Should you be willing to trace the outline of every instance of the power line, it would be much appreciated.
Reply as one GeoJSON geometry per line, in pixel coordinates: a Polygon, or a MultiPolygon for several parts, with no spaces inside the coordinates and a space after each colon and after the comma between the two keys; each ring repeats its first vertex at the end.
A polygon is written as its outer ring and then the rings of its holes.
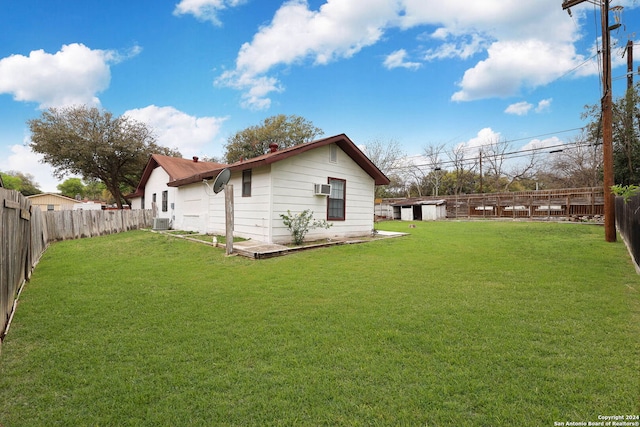
{"type": "MultiPolygon", "coordinates": [[[[521,141],[528,140],[532,140],[543,137],[553,135],[565,133],[572,132],[580,130],[584,130],[585,127],[578,127],[569,129],[557,131],[541,134],[519,138],[513,139],[506,139],[499,142],[503,144],[508,144],[521,141]]],[[[488,140],[485,143],[478,146],[466,146],[459,151],[464,152],[473,152],[478,150],[483,147],[492,145],[492,141],[488,140]]],[[[422,155],[417,155],[413,157],[421,156],[422,155]]]]}
{"type": "MultiPolygon", "coordinates": [[[[509,160],[523,157],[527,157],[538,152],[546,152],[550,153],[554,151],[553,149],[559,149],[558,152],[567,150],[593,146],[597,146],[603,144],[600,142],[595,143],[585,140],[575,142],[552,145],[553,146],[535,147],[530,149],[491,154],[483,154],[468,158],[461,161],[451,160],[443,160],[437,162],[437,166],[440,167],[446,165],[454,165],[457,163],[477,163],[481,158],[500,157],[504,160],[509,160]]],[[[414,168],[431,168],[436,165],[429,163],[424,163],[422,164],[409,164],[390,168],[390,170],[404,170],[414,168]]]]}

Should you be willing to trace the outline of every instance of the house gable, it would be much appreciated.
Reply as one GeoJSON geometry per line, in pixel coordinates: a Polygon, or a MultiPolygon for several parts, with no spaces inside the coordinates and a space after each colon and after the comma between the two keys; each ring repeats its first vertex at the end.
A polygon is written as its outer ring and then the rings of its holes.
{"type": "Polygon", "coordinates": [[[195,156],[192,160],[176,157],[166,156],[157,154],[153,154],[150,158],[145,167],[142,174],[141,179],[137,187],[135,192],[128,196],[129,198],[142,197],[148,181],[156,168],[161,167],[166,173],[168,177],[168,182],[189,177],[200,173],[214,169],[220,169],[225,167],[225,164],[201,161],[195,156]]]}
{"type": "Polygon", "coordinates": [[[39,193],[41,194],[32,195],[27,197],[31,202],[33,206],[41,207],[45,210],[62,210],[73,209],[74,206],[80,203],[78,200],[64,196],[59,194],[51,193],[39,193]]]}

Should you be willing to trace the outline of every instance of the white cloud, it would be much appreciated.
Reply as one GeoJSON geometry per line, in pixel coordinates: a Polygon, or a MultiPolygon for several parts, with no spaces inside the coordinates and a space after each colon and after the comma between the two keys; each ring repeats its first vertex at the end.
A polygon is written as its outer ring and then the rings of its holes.
{"type": "MultiPolygon", "coordinates": [[[[469,65],[465,73],[458,77],[458,90],[451,96],[454,101],[469,101],[493,97],[511,97],[524,90],[546,85],[579,66],[587,58],[576,50],[575,44],[582,36],[580,24],[587,15],[583,7],[570,19],[557,0],[487,0],[472,2],[465,0],[372,0],[327,0],[316,10],[310,9],[308,0],[288,0],[279,8],[269,23],[259,29],[251,41],[243,44],[238,53],[234,69],[226,72],[216,80],[216,84],[243,91],[243,105],[250,108],[269,108],[271,95],[285,90],[278,76],[279,67],[288,67],[307,62],[319,65],[350,58],[364,49],[390,37],[390,29],[413,29],[423,27],[431,32],[429,37],[418,36],[412,49],[423,49],[425,61],[452,60],[469,61],[478,56],[484,56],[469,65]]],[[[405,61],[408,46],[400,48],[386,58],[384,64],[387,68],[404,67],[416,69],[420,63],[405,61]]],[[[190,0],[193,5],[207,4],[222,7],[226,5],[222,0],[190,0]]]]}
{"type": "Polygon", "coordinates": [[[516,95],[524,88],[533,88],[547,84],[561,76],[575,66],[575,52],[572,45],[548,43],[538,39],[527,39],[529,40],[496,42],[488,50],[488,58],[479,62],[472,68],[466,71],[459,85],[461,90],[453,94],[452,101],[468,101],[492,97],[506,97],[516,95]]]}
{"type": "Polygon", "coordinates": [[[533,105],[525,101],[521,102],[520,102],[509,105],[505,110],[505,113],[510,114],[518,115],[520,116],[527,115],[529,112],[533,107],[533,105]]]}
{"type": "Polygon", "coordinates": [[[540,101],[539,102],[535,110],[537,114],[538,113],[541,113],[549,111],[551,107],[551,104],[553,100],[552,98],[548,98],[540,101]]]}
{"type": "Polygon", "coordinates": [[[208,145],[213,144],[220,131],[221,126],[228,118],[206,117],[194,117],[178,110],[173,107],[159,107],[151,105],[143,108],[129,110],[122,114],[136,120],[145,123],[152,128],[157,138],[158,144],[169,148],[177,148],[185,158],[197,155],[212,154],[203,150],[214,151],[208,145]]]}
{"type": "Polygon", "coordinates": [[[11,94],[16,101],[37,102],[40,109],[81,104],[92,106],[100,106],[100,101],[97,94],[107,89],[110,83],[110,64],[120,62],[141,52],[138,46],[123,54],[110,50],[93,50],[82,44],[75,43],[62,46],[61,50],[53,54],[40,50],[31,51],[29,56],[15,55],[0,59],[0,93],[11,94]]]}
{"type": "Polygon", "coordinates": [[[469,140],[458,143],[455,149],[460,149],[464,150],[466,158],[471,158],[478,157],[479,153],[483,146],[491,145],[503,140],[501,133],[495,131],[489,127],[479,130],[475,137],[469,139],[469,140]]]}
{"type": "Polygon", "coordinates": [[[220,25],[222,24],[218,17],[219,12],[230,7],[236,7],[245,3],[246,3],[246,0],[181,0],[176,6],[173,13],[177,16],[181,15],[190,14],[203,21],[209,21],[216,25],[220,25]]]}
{"type": "Polygon", "coordinates": [[[0,168],[3,172],[14,171],[18,171],[33,175],[34,181],[43,192],[57,192],[57,186],[60,182],[53,174],[53,169],[50,165],[41,162],[43,156],[33,152],[27,144],[31,141],[26,137],[23,145],[17,144],[9,147],[10,153],[4,160],[0,160],[0,168]]]}
{"type": "Polygon", "coordinates": [[[557,137],[552,137],[541,140],[539,139],[533,139],[526,144],[520,148],[520,151],[541,150],[545,148],[556,147],[563,144],[563,141],[557,137]]]}
{"type": "Polygon", "coordinates": [[[447,31],[441,32],[434,32],[433,38],[446,40],[453,39],[453,42],[447,42],[435,48],[428,49],[425,55],[425,60],[430,61],[456,58],[465,60],[480,52],[484,51],[488,45],[488,41],[483,38],[480,34],[471,34],[467,36],[457,37],[451,37],[447,31]]]}
{"type": "Polygon", "coordinates": [[[384,65],[387,69],[400,68],[405,68],[414,70],[420,68],[421,64],[417,62],[406,61],[407,53],[404,49],[400,49],[390,54],[385,58],[384,65]]]}
{"type": "Polygon", "coordinates": [[[496,132],[489,127],[480,130],[475,137],[472,138],[465,142],[464,141],[464,145],[469,148],[480,148],[483,146],[493,144],[501,140],[502,136],[500,132],[496,132]]]}
{"type": "Polygon", "coordinates": [[[543,113],[549,111],[551,107],[552,98],[547,98],[549,99],[544,99],[538,102],[537,106],[525,101],[515,103],[510,105],[505,109],[505,113],[517,115],[522,116],[526,115],[533,110],[537,113],[543,113]]]}
{"type": "Polygon", "coordinates": [[[317,65],[323,65],[342,58],[349,58],[368,46],[375,44],[379,41],[390,21],[396,17],[398,6],[395,1],[381,0],[371,0],[367,2],[348,0],[329,0],[316,11],[311,11],[306,0],[292,0],[283,4],[277,11],[269,25],[262,27],[254,36],[252,42],[243,44],[237,56],[235,70],[226,72],[215,81],[218,85],[232,87],[246,92],[243,98],[245,105],[252,108],[264,108],[270,105],[269,94],[282,90],[282,86],[277,78],[264,75],[275,67],[281,65],[291,65],[309,59],[317,65]]]}

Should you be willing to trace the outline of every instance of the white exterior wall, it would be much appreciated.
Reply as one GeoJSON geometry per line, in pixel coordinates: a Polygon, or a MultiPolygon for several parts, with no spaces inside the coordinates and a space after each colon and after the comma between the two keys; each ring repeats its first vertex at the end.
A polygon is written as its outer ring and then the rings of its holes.
{"type": "MultiPolygon", "coordinates": [[[[141,202],[142,202],[142,198],[140,197],[130,198],[131,208],[132,210],[137,209],[142,209],[141,202]]],[[[150,209],[150,205],[149,206],[148,204],[147,209],[150,209]]]]}
{"type": "Polygon", "coordinates": [[[208,195],[209,189],[201,182],[190,185],[176,188],[175,203],[175,212],[174,229],[207,233],[208,211],[208,207],[209,199],[208,195]]]}
{"type": "MultiPolygon", "coordinates": [[[[269,225],[270,220],[271,190],[271,181],[270,166],[252,169],[251,196],[247,197],[242,197],[242,171],[233,171],[228,185],[233,185],[234,211],[234,235],[240,237],[267,242],[271,241],[269,225]]],[[[225,193],[228,189],[210,197],[208,206],[210,215],[208,222],[207,232],[224,235],[226,230],[225,217],[225,193]]]]}
{"type": "Polygon", "coordinates": [[[172,222],[172,228],[176,228],[173,225],[175,221],[175,206],[177,189],[166,185],[169,181],[170,177],[162,167],[156,167],[152,172],[145,186],[145,209],[152,209],[153,194],[156,193],[156,217],[161,218],[169,218],[172,222]],[[168,191],[168,196],[167,211],[163,212],[162,209],[162,191],[168,191]]]}

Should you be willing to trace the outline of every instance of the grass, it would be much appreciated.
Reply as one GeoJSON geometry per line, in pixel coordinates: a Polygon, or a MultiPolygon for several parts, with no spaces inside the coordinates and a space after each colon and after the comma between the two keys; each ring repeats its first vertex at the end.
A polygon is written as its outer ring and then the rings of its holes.
{"type": "Polygon", "coordinates": [[[423,222],[409,230],[406,223],[385,223],[378,228],[411,232],[411,236],[321,249],[260,261],[228,256],[208,246],[142,231],[55,244],[49,248],[26,288],[0,358],[0,424],[8,427],[42,425],[148,426],[169,425],[283,425],[550,426],[559,421],[597,421],[599,415],[640,413],[640,284],[623,243],[605,243],[601,226],[499,222],[423,222]]]}

